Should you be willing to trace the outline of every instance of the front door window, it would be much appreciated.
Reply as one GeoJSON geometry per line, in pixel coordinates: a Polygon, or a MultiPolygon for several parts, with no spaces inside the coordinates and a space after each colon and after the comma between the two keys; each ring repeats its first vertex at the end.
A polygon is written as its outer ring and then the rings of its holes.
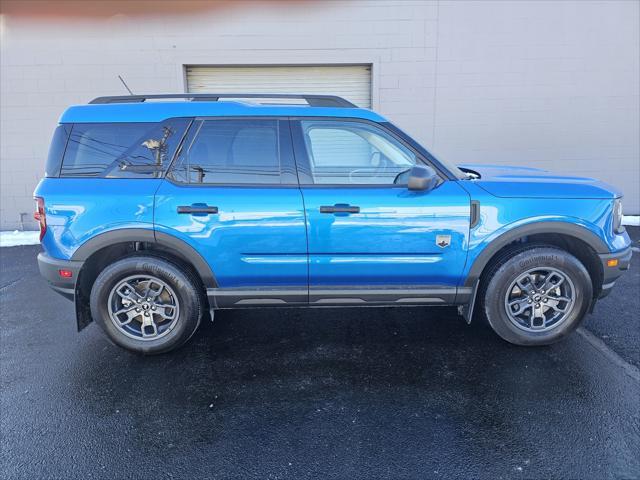
{"type": "Polygon", "coordinates": [[[321,121],[312,120],[301,122],[302,129],[308,154],[313,184],[382,185],[393,185],[400,174],[410,169],[417,162],[415,154],[390,135],[375,126],[363,123],[348,121],[321,121]]]}

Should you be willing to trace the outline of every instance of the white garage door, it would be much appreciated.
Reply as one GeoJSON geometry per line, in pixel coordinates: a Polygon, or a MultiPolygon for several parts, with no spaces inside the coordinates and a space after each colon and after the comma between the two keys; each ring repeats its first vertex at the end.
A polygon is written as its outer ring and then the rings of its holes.
{"type": "Polygon", "coordinates": [[[371,67],[364,65],[341,65],[339,66],[263,66],[241,67],[201,66],[187,66],[187,84],[189,93],[261,93],[318,94],[337,95],[343,97],[360,107],[371,108],[371,67]]]}

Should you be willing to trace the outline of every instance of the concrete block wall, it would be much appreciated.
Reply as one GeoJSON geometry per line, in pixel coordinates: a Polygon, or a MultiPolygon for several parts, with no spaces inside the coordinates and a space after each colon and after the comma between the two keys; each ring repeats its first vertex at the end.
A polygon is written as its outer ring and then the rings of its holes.
{"type": "Polygon", "coordinates": [[[85,103],[95,96],[126,93],[116,76],[121,74],[136,93],[185,92],[184,66],[200,64],[223,65],[371,63],[373,107],[414,135],[437,154],[456,162],[473,162],[519,164],[549,168],[562,173],[596,176],[622,188],[626,194],[626,213],[640,214],[639,166],[640,160],[640,52],[639,3],[630,1],[577,2],[510,2],[412,1],[408,0],[312,1],[214,3],[211,10],[167,15],[160,13],[81,16],[2,15],[0,55],[0,229],[20,228],[20,213],[34,211],[31,193],[42,173],[50,138],[60,113],[70,104],[85,103]]]}

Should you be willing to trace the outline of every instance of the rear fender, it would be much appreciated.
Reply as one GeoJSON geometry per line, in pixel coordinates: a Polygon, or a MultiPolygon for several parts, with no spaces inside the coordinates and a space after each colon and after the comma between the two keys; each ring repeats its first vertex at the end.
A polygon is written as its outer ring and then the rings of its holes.
{"type": "MultiPolygon", "coordinates": [[[[116,244],[142,242],[156,246],[161,250],[172,254],[189,263],[195,270],[199,276],[205,288],[216,288],[217,284],[213,272],[207,263],[199,253],[185,242],[170,235],[148,229],[135,229],[127,228],[113,230],[97,235],[81,245],[72,255],[71,260],[78,262],[86,262],[97,252],[105,248],[116,244]]],[[[77,327],[79,332],[93,321],[89,307],[89,292],[82,289],[82,276],[87,273],[84,266],[80,272],[75,289],[75,300],[77,327]]]]}
{"type": "Polygon", "coordinates": [[[216,288],[217,284],[212,270],[202,256],[191,246],[185,242],[177,238],[167,234],[149,229],[132,229],[128,228],[108,231],[92,238],[79,247],[72,255],[71,260],[78,261],[85,261],[96,252],[104,248],[118,243],[133,242],[145,242],[157,245],[170,252],[174,252],[189,262],[196,270],[206,288],[216,288]]]}

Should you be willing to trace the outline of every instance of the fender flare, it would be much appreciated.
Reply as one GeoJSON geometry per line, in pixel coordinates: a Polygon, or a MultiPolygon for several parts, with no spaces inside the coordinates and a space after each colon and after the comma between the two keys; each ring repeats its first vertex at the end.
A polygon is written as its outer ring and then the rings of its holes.
{"type": "Polygon", "coordinates": [[[605,242],[595,234],[583,226],[566,222],[556,221],[545,221],[531,223],[514,228],[503,233],[488,243],[475,260],[464,283],[464,287],[473,287],[476,282],[480,277],[484,269],[498,251],[519,238],[536,234],[559,234],[572,237],[587,244],[598,254],[605,254],[610,253],[609,248],[605,242]]]}
{"type": "Polygon", "coordinates": [[[151,229],[135,228],[123,228],[108,231],[100,234],[90,239],[84,243],[73,253],[71,260],[84,262],[94,253],[106,247],[117,243],[130,242],[147,242],[161,246],[166,250],[170,252],[175,252],[179,256],[190,262],[197,272],[206,288],[216,288],[217,284],[213,272],[208,264],[202,256],[191,246],[184,241],[165,233],[155,231],[151,229]]]}

